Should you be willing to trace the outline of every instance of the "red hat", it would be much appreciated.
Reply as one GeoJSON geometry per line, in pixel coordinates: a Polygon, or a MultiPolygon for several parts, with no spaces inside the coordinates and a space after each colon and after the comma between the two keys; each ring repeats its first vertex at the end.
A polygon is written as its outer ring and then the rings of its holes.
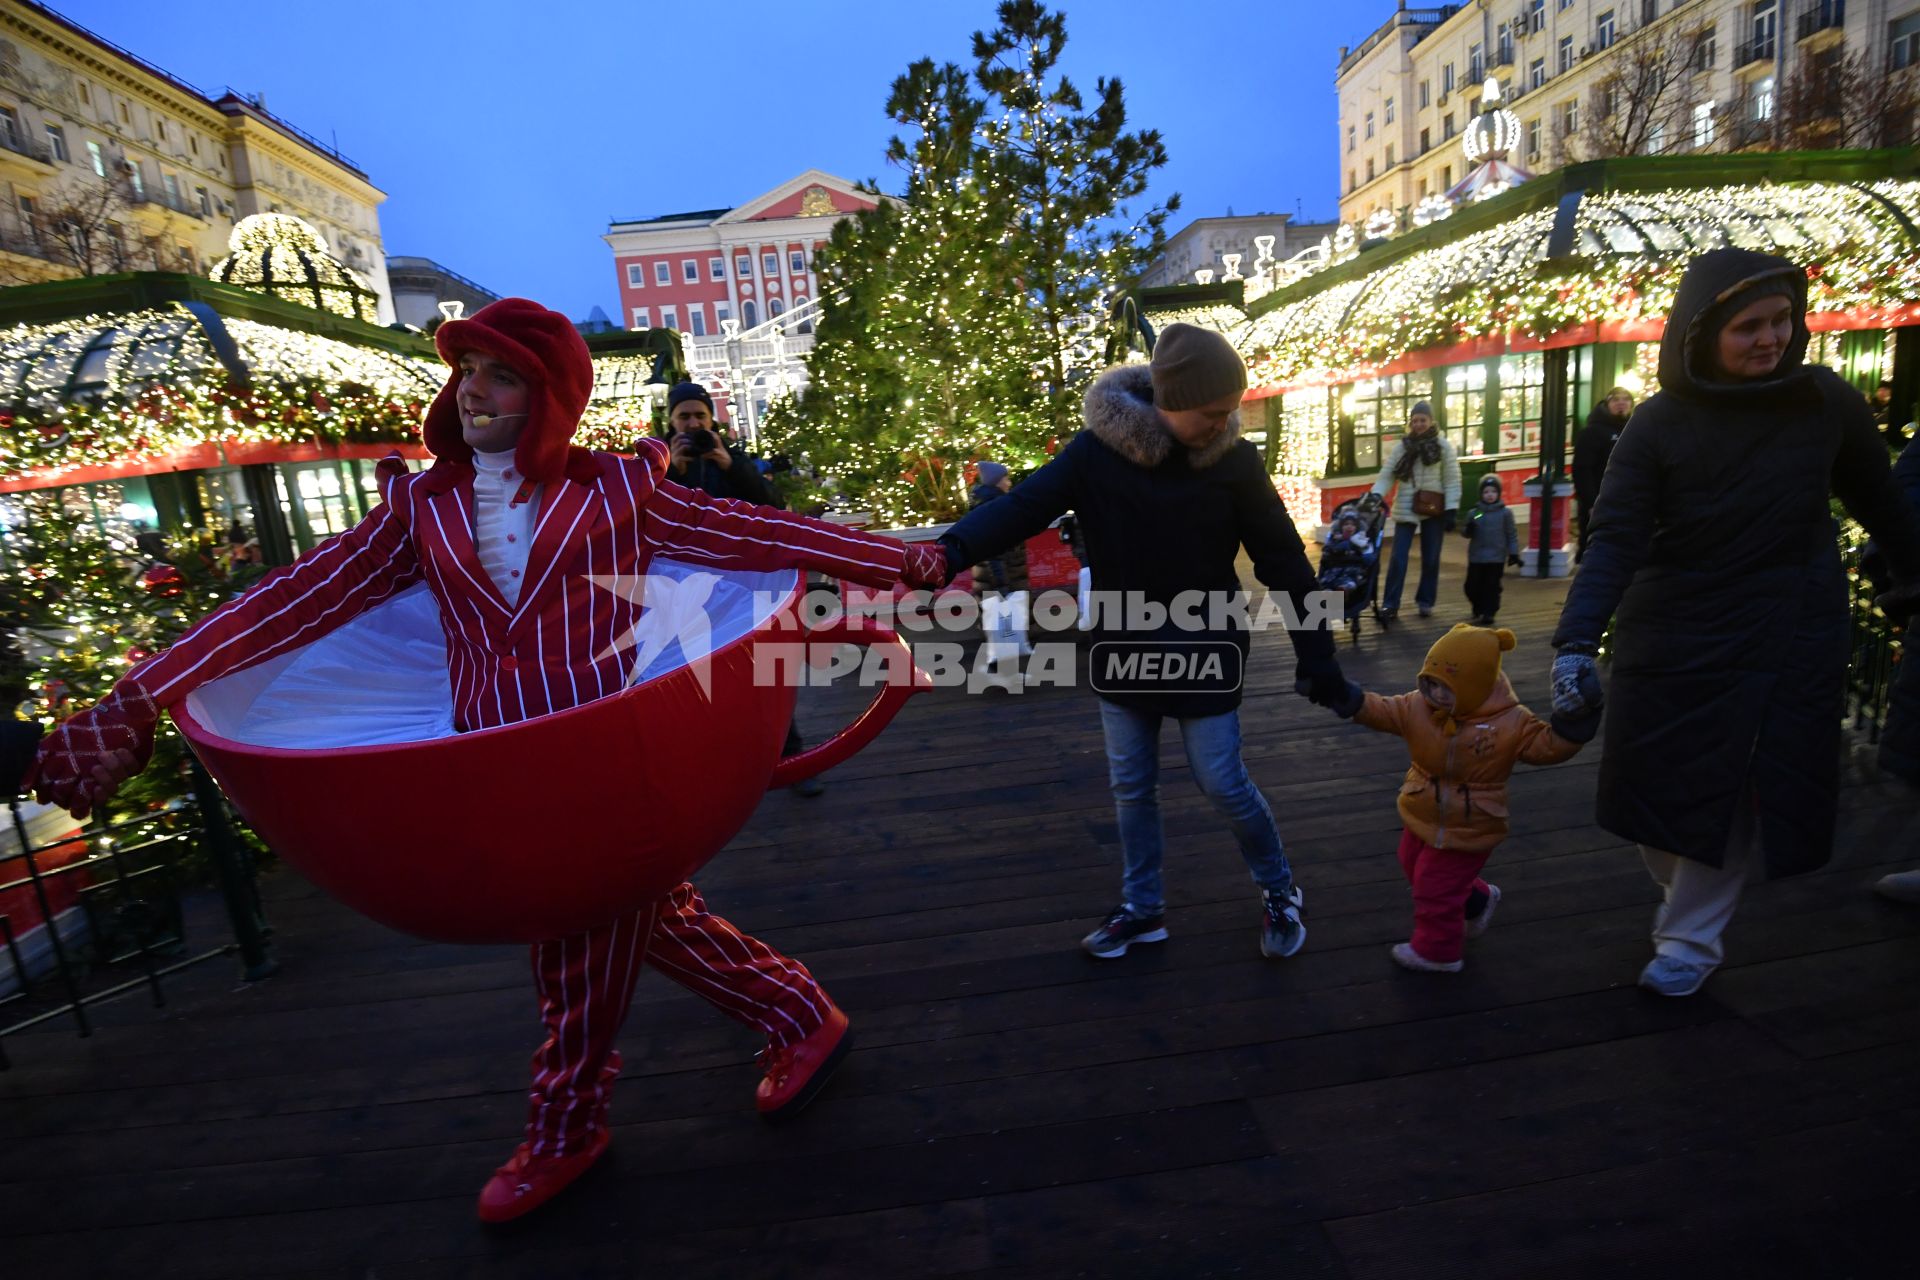
{"type": "Polygon", "coordinates": [[[437,350],[454,370],[428,410],[423,429],[424,443],[437,458],[464,463],[471,462],[472,450],[464,439],[456,398],[460,379],[458,364],[463,353],[480,353],[505,363],[529,382],[528,419],[515,450],[516,465],[531,484],[550,483],[565,475],[584,482],[598,474],[590,451],[569,444],[589,399],[593,383],[592,361],[585,343],[569,319],[526,299],[509,297],[490,304],[470,317],[446,322],[434,333],[437,350]]]}

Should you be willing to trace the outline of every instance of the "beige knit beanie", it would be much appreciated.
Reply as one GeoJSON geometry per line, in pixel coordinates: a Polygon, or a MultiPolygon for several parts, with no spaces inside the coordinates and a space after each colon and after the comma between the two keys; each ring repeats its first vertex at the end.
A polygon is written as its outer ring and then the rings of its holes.
{"type": "Polygon", "coordinates": [[[1161,331],[1154,347],[1150,368],[1155,407],[1177,411],[1205,406],[1248,387],[1245,365],[1227,339],[1218,332],[1183,323],[1171,324],[1161,331]]]}

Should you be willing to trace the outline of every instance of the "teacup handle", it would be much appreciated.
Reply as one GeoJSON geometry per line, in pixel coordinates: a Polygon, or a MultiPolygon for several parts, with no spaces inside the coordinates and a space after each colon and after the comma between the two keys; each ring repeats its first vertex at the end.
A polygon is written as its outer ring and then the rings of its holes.
{"type": "Polygon", "coordinates": [[[911,696],[932,690],[933,678],[914,663],[911,648],[892,630],[870,620],[842,616],[809,632],[805,643],[849,643],[863,647],[894,646],[911,675],[909,681],[886,680],[860,715],[844,728],[816,746],[781,760],[776,766],[768,783],[769,789],[785,787],[814,776],[851,758],[878,737],[911,696]]]}

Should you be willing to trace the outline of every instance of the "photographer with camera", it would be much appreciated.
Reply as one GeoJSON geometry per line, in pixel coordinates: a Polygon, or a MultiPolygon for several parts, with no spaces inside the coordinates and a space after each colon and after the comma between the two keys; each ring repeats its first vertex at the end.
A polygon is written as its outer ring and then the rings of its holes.
{"type": "Polygon", "coordinates": [[[726,443],[714,430],[713,404],[708,391],[698,383],[684,382],[673,387],[669,394],[669,419],[672,479],[685,487],[701,490],[715,497],[740,500],[759,505],[779,506],[754,460],[740,447],[726,443]]]}

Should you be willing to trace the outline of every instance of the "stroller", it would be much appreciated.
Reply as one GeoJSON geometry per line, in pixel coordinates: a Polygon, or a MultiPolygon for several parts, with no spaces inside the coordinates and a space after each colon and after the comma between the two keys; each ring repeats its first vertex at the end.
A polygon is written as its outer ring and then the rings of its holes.
{"type": "Polygon", "coordinates": [[[1385,630],[1388,625],[1378,608],[1378,575],[1382,535],[1386,521],[1386,508],[1370,493],[1366,498],[1341,503],[1332,513],[1327,545],[1322,554],[1317,581],[1322,590],[1340,590],[1343,601],[1343,619],[1354,641],[1358,642],[1362,612],[1370,608],[1377,623],[1385,630]],[[1365,549],[1339,538],[1339,529],[1345,518],[1357,520],[1368,544],[1365,549]]]}

